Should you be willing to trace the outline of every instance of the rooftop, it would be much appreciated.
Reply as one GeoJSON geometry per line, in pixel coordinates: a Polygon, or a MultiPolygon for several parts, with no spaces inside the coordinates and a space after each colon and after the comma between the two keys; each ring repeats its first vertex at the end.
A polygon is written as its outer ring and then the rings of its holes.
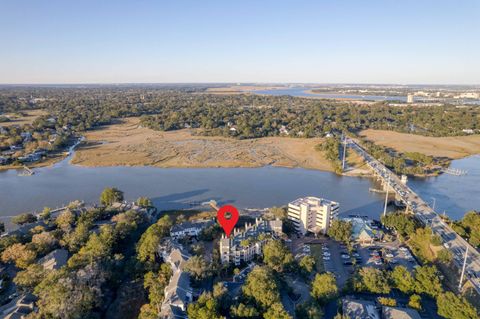
{"type": "Polygon", "coordinates": [[[370,301],[360,300],[348,299],[344,299],[342,303],[343,312],[346,316],[350,318],[361,319],[380,319],[379,313],[374,302],[370,301]]]}
{"type": "Polygon", "coordinates": [[[420,315],[419,314],[416,310],[408,308],[395,307],[391,307],[385,306],[382,309],[383,318],[386,319],[421,319],[420,315]]]}
{"type": "Polygon", "coordinates": [[[322,198],[315,197],[311,196],[308,196],[306,197],[299,198],[289,203],[289,205],[299,206],[300,205],[324,206],[327,205],[338,205],[339,203],[337,202],[322,198]]]}

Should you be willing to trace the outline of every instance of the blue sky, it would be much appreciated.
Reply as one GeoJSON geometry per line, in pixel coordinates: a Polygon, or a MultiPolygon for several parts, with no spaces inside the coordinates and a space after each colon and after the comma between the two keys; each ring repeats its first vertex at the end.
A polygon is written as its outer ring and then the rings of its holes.
{"type": "Polygon", "coordinates": [[[480,1],[387,0],[379,1],[361,0],[274,1],[226,0],[222,1],[180,0],[162,1],[82,0],[76,1],[54,0],[0,0],[0,83],[88,83],[173,82],[302,82],[325,83],[399,83],[480,84],[480,1]]]}

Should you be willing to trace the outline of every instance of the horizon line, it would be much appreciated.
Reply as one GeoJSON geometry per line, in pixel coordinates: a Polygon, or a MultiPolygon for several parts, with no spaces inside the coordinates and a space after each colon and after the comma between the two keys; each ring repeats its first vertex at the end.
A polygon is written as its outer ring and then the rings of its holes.
{"type": "Polygon", "coordinates": [[[384,82],[386,83],[378,82],[253,82],[255,81],[249,82],[223,82],[207,81],[205,82],[65,82],[31,83],[0,83],[0,86],[53,86],[82,85],[227,85],[239,86],[246,85],[380,85],[385,86],[389,85],[406,86],[480,86],[480,83],[450,83],[446,84],[436,83],[392,83],[384,82]]]}

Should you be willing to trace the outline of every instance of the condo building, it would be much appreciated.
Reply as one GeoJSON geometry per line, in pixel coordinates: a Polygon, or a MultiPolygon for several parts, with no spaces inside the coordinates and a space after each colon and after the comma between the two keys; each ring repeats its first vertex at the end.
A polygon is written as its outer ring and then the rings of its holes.
{"type": "Polygon", "coordinates": [[[294,200],[288,204],[288,219],[294,223],[297,232],[304,235],[308,232],[326,234],[333,218],[337,218],[340,203],[321,198],[313,197],[305,197],[294,200]]]}
{"type": "Polygon", "coordinates": [[[262,254],[262,248],[268,238],[267,234],[274,236],[282,234],[282,221],[277,219],[277,220],[266,221],[260,218],[257,218],[254,224],[247,223],[244,230],[234,229],[233,234],[228,238],[223,234],[220,243],[220,248],[221,260],[223,264],[233,263],[235,265],[240,265],[241,262],[247,262],[251,260],[256,256],[262,254]]]}

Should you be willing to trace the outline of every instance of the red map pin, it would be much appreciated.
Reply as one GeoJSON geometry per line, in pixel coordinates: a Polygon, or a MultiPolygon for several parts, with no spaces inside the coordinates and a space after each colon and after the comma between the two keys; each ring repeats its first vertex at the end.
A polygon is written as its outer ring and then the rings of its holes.
{"type": "Polygon", "coordinates": [[[228,237],[229,237],[237,222],[239,218],[239,214],[237,209],[233,206],[229,205],[225,205],[220,208],[217,213],[217,219],[220,224],[224,230],[227,236],[228,237]]]}

